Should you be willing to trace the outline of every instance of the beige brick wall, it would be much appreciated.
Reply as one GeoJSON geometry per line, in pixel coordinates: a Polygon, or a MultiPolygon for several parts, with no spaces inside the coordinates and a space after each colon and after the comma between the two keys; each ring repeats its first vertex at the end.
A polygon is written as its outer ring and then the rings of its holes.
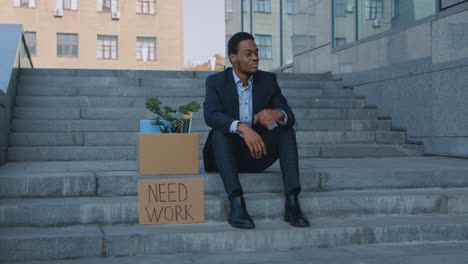
{"type": "Polygon", "coordinates": [[[157,0],[156,15],[146,15],[136,14],[136,0],[119,0],[119,9],[121,16],[119,20],[112,20],[110,12],[97,12],[97,0],[79,0],[78,11],[64,10],[64,17],[54,17],[54,11],[56,7],[56,0],[36,0],[36,8],[13,7],[13,0],[0,0],[0,23],[9,24],[23,24],[25,31],[34,31],[37,35],[37,56],[33,58],[34,68],[76,68],[99,69],[147,69],[170,70],[183,70],[183,0],[157,0]],[[77,33],[79,37],[79,53],[78,58],[65,58],[57,57],[56,44],[56,33],[77,33]],[[118,60],[113,60],[96,59],[97,34],[118,36],[118,60]],[[157,61],[142,62],[136,60],[136,36],[157,37],[157,61]]]}

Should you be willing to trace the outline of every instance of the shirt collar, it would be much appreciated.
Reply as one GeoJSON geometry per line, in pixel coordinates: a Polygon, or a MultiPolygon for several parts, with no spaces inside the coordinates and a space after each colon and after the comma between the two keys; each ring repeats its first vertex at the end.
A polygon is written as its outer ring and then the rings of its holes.
{"type": "MultiPolygon", "coordinates": [[[[234,68],[232,71],[233,75],[236,85],[239,85],[243,87],[243,84],[241,79],[240,81],[240,79],[236,74],[234,70],[234,68]]],[[[246,89],[251,86],[251,85],[253,82],[253,75],[251,75],[248,79],[248,86],[246,87],[244,87],[246,89]]]]}

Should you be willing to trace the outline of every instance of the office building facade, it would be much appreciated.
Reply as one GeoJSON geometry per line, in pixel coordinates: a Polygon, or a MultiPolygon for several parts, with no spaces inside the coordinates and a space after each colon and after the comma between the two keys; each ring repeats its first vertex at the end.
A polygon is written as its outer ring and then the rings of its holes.
{"type": "MultiPolygon", "coordinates": [[[[276,61],[272,64],[262,64],[264,70],[285,70],[300,73],[331,73],[333,77],[341,79],[349,86],[353,87],[356,94],[365,96],[368,104],[377,106],[380,116],[392,116],[392,129],[407,129],[408,140],[424,143],[426,154],[468,157],[468,108],[466,103],[468,99],[468,0],[296,0],[292,1],[270,0],[245,0],[243,5],[256,7],[271,6],[272,14],[275,6],[284,8],[293,5],[294,12],[287,20],[279,18],[271,23],[271,34],[280,34],[291,41],[291,45],[280,46],[281,54],[292,54],[293,64],[276,61]],[[290,37],[284,32],[291,32],[290,37]]],[[[227,23],[227,33],[241,29],[256,34],[270,34],[268,31],[255,24],[264,14],[259,14],[255,12],[245,12],[231,20],[237,27],[233,30],[233,26],[227,23]]],[[[278,48],[278,42],[272,37],[272,49],[278,48]]]]}
{"type": "Polygon", "coordinates": [[[32,59],[35,68],[125,69],[183,70],[183,0],[41,0],[0,0],[0,23],[7,24],[23,24],[24,34],[32,59]]]}

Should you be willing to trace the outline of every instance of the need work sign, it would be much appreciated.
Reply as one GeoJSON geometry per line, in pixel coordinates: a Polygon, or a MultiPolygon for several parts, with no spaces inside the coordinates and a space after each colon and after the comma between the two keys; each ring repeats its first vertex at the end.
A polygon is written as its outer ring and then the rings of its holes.
{"type": "Polygon", "coordinates": [[[150,180],[140,180],[138,183],[138,192],[139,224],[161,224],[184,223],[196,223],[205,222],[203,181],[203,178],[197,178],[193,179],[172,179],[150,180]]]}

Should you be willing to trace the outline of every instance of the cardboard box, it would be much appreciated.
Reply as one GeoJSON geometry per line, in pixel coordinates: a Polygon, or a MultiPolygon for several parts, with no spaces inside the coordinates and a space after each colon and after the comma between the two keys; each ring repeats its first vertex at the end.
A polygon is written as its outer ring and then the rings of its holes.
{"type": "Polygon", "coordinates": [[[180,174],[199,174],[199,134],[147,134],[139,133],[138,156],[139,171],[140,175],[180,174]]]}
{"type": "Polygon", "coordinates": [[[138,181],[138,197],[139,219],[139,224],[161,224],[184,223],[196,223],[205,222],[203,178],[186,179],[143,180],[138,181]]]}

